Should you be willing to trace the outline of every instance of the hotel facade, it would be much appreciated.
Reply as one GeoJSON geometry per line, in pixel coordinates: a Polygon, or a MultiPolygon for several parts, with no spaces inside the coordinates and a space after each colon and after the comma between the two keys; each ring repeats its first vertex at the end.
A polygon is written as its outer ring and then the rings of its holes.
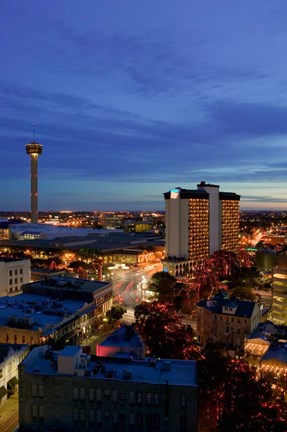
{"type": "Polygon", "coordinates": [[[225,250],[232,251],[238,249],[239,239],[239,223],[240,213],[239,208],[240,196],[235,193],[218,191],[220,186],[201,182],[195,190],[183,189],[179,187],[164,193],[166,216],[166,248],[164,264],[164,268],[170,273],[176,276],[179,276],[190,273],[196,268],[202,265],[207,258],[213,253],[218,250],[225,250]]]}

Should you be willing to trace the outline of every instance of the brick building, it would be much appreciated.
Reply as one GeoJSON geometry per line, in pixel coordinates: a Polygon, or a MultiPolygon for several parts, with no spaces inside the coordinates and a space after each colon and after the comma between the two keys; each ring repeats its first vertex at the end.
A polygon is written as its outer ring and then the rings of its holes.
{"type": "Polygon", "coordinates": [[[81,347],[69,346],[57,353],[48,351],[46,346],[35,347],[19,367],[19,419],[20,431],[45,431],[50,430],[87,432],[93,430],[104,432],[126,431],[143,432],[163,431],[178,432],[197,432],[197,382],[195,361],[146,359],[146,360],[129,360],[99,357],[90,357],[84,354],[81,347]]]}
{"type": "Polygon", "coordinates": [[[221,291],[212,298],[201,300],[197,305],[197,324],[198,340],[201,345],[205,346],[208,340],[223,348],[228,348],[235,351],[243,352],[245,338],[251,334],[261,321],[262,311],[256,302],[248,301],[241,301],[228,299],[226,293],[221,291]]]}

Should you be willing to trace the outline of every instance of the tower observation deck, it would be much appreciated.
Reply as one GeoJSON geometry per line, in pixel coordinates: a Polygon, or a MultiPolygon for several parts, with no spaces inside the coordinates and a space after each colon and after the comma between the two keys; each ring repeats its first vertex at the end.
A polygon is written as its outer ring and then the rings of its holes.
{"type": "Polygon", "coordinates": [[[38,223],[38,156],[42,154],[43,145],[38,143],[34,139],[32,142],[26,145],[26,154],[30,155],[31,161],[31,223],[38,223]]]}

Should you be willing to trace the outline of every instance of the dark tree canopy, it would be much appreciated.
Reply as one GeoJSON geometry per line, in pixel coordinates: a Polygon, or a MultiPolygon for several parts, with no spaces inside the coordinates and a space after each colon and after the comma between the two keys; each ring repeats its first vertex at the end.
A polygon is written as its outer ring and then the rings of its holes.
{"type": "Polygon", "coordinates": [[[193,330],[191,326],[183,324],[180,318],[176,312],[172,304],[169,303],[163,304],[156,302],[149,303],[144,301],[143,303],[135,307],[136,328],[143,340],[147,348],[148,354],[163,358],[171,358],[186,359],[197,358],[199,354],[198,349],[193,340],[193,330]]]}
{"type": "Polygon", "coordinates": [[[251,432],[255,431],[266,432],[272,431],[281,432],[285,431],[286,410],[283,404],[278,404],[274,403],[270,386],[266,383],[256,377],[255,369],[251,367],[243,360],[227,358],[223,358],[214,350],[214,346],[211,344],[206,347],[204,354],[205,358],[198,362],[200,413],[199,417],[200,421],[204,426],[208,425],[210,431],[225,432],[235,431],[246,432],[251,432]],[[206,412],[210,413],[207,419],[206,412]]]}
{"type": "Polygon", "coordinates": [[[176,289],[177,282],[176,278],[168,273],[163,271],[161,272],[156,272],[151,278],[149,285],[149,289],[155,293],[157,299],[160,303],[164,303],[165,301],[172,302],[178,290],[176,289]]]}
{"type": "Polygon", "coordinates": [[[244,286],[238,286],[231,290],[228,297],[240,300],[248,300],[253,301],[255,300],[255,296],[252,292],[251,288],[244,286]]]}
{"type": "Polygon", "coordinates": [[[116,321],[120,320],[127,311],[125,308],[119,305],[113,305],[109,311],[107,311],[106,316],[107,319],[109,324],[113,325],[116,321]]]}

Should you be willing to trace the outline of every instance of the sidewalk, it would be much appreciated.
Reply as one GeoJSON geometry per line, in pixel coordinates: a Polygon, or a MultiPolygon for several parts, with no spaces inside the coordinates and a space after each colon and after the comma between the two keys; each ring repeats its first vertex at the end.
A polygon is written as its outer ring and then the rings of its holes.
{"type": "Polygon", "coordinates": [[[0,408],[0,431],[4,430],[4,426],[6,423],[10,418],[12,416],[16,413],[18,413],[18,393],[16,393],[10,397],[5,404],[1,405],[0,408]]]}

